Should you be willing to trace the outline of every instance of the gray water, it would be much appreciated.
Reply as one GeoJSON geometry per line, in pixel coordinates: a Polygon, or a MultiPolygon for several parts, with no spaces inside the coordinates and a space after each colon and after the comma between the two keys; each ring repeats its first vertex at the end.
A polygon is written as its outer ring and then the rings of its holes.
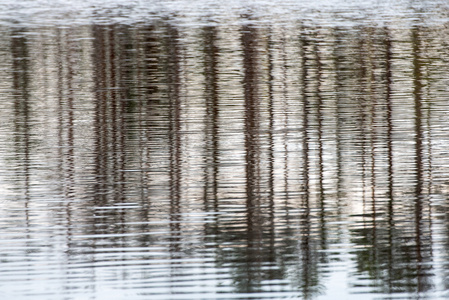
{"type": "Polygon", "coordinates": [[[306,4],[293,1],[232,1],[228,2],[204,1],[44,1],[4,1],[0,19],[0,299],[448,299],[449,288],[449,4],[445,1],[320,1],[306,4]]]}

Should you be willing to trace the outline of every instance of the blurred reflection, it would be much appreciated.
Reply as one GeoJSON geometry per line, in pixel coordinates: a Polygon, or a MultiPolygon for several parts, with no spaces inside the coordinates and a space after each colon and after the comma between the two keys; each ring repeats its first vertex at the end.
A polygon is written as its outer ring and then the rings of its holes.
{"type": "Polygon", "coordinates": [[[26,216],[26,220],[28,220],[28,210],[26,209],[29,203],[30,167],[30,155],[31,141],[30,128],[32,125],[30,121],[29,90],[29,61],[28,48],[26,38],[21,35],[21,29],[11,33],[11,53],[12,85],[13,93],[12,97],[13,103],[13,111],[9,112],[14,115],[13,122],[14,120],[14,140],[13,144],[16,155],[15,159],[17,162],[17,173],[15,174],[18,178],[19,190],[23,190],[21,194],[24,195],[24,209],[26,216]]]}
{"type": "MultiPolygon", "coordinates": [[[[133,26],[115,24],[78,27],[19,29],[2,33],[0,42],[10,50],[0,52],[0,66],[7,71],[0,91],[1,111],[6,129],[0,132],[2,170],[0,177],[5,195],[0,224],[12,246],[3,246],[0,280],[12,295],[26,296],[19,286],[43,276],[45,288],[66,290],[69,295],[85,294],[100,295],[100,290],[123,290],[143,296],[200,294],[208,299],[220,294],[273,298],[293,296],[311,300],[339,287],[346,295],[364,293],[389,297],[393,294],[431,297],[448,286],[440,286],[447,275],[439,262],[448,260],[446,207],[448,175],[446,116],[449,111],[445,75],[449,66],[445,45],[439,40],[448,34],[447,29],[415,26],[407,29],[367,26],[350,28],[310,27],[299,23],[290,29],[282,26],[256,26],[249,16],[243,15],[244,23],[230,26],[178,26],[164,19],[133,26]],[[334,282],[334,276],[344,277],[345,288],[334,282]]],[[[32,285],[26,295],[41,296],[45,293],[32,285]]]]}

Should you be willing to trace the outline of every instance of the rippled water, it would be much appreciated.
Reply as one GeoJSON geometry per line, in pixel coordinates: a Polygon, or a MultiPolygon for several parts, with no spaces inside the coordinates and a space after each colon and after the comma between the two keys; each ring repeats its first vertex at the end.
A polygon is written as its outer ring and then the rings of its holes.
{"type": "Polygon", "coordinates": [[[0,14],[0,299],[441,299],[449,298],[449,131],[449,4],[444,1],[395,2],[381,1],[319,1],[309,5],[286,1],[217,2],[91,1],[76,2],[8,0],[0,14]]]}

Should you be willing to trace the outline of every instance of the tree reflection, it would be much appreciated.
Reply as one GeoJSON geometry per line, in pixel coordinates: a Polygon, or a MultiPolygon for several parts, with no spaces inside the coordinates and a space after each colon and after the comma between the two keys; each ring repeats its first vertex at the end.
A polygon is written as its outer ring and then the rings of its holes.
{"type": "Polygon", "coordinates": [[[27,31],[19,29],[11,33],[12,73],[13,71],[12,81],[13,97],[12,95],[13,105],[13,114],[14,148],[14,168],[16,171],[14,185],[19,184],[18,189],[20,193],[24,198],[23,204],[24,218],[27,234],[28,234],[30,218],[29,213],[30,196],[31,164],[30,158],[32,150],[32,137],[31,132],[32,122],[30,122],[30,117],[31,111],[29,102],[30,98],[29,83],[29,51],[26,38],[23,34],[27,31]]]}
{"type": "Polygon", "coordinates": [[[323,223],[324,219],[324,198],[323,175],[323,158],[322,127],[323,117],[320,112],[322,105],[322,95],[320,94],[321,76],[321,64],[316,41],[301,30],[300,47],[300,54],[302,58],[302,62],[300,76],[300,81],[302,89],[302,99],[304,136],[302,138],[302,167],[303,169],[302,180],[303,191],[300,204],[301,209],[300,220],[299,257],[298,275],[296,283],[300,289],[304,299],[310,299],[321,292],[320,280],[321,276],[319,268],[320,258],[318,251],[321,247],[326,248],[325,227],[323,223]],[[314,163],[317,163],[318,177],[318,217],[313,212],[315,206],[312,187],[314,172],[314,163]],[[318,162],[313,161],[314,156],[312,155],[315,144],[318,149],[316,154],[318,162]],[[313,225],[318,219],[320,224],[313,225]],[[315,76],[313,81],[309,80],[315,76]],[[314,231],[321,232],[318,234],[314,231]],[[316,129],[315,135],[313,134],[316,129]]]}
{"type": "MultiPolygon", "coordinates": [[[[120,53],[117,48],[120,43],[119,38],[119,29],[114,26],[94,26],[93,31],[95,39],[94,47],[95,75],[95,117],[94,122],[95,138],[95,182],[92,192],[94,196],[93,203],[95,207],[104,207],[124,202],[124,185],[125,179],[123,170],[125,165],[125,140],[126,130],[123,117],[126,102],[123,101],[123,88],[121,80],[121,60],[120,53]]],[[[111,210],[101,213],[101,218],[108,221],[94,227],[100,234],[108,229],[110,223],[118,224],[112,227],[115,233],[124,233],[124,212],[111,210]]],[[[119,239],[115,239],[119,245],[124,242],[119,239]]]]}
{"type": "Polygon", "coordinates": [[[26,188],[28,188],[28,175],[29,152],[30,148],[29,141],[30,137],[29,132],[29,96],[28,49],[26,39],[20,30],[12,33],[14,36],[11,42],[11,51],[13,58],[13,82],[12,82],[14,94],[15,132],[17,133],[15,137],[15,144],[17,148],[18,155],[23,156],[25,178],[24,183],[26,188]]]}
{"type": "MultiPolygon", "coordinates": [[[[125,282],[128,275],[152,294],[154,282],[164,282],[167,293],[183,293],[183,276],[214,269],[213,289],[235,293],[262,293],[292,291],[307,300],[326,293],[326,278],[336,265],[345,260],[355,265],[344,267],[351,292],[426,294],[435,289],[435,243],[435,226],[448,223],[435,217],[434,199],[437,183],[443,188],[446,183],[445,150],[431,143],[444,144],[444,115],[447,110],[439,90],[430,88],[442,80],[429,73],[434,60],[426,49],[431,43],[424,28],[416,27],[398,32],[388,27],[335,28],[264,26],[252,25],[250,16],[244,16],[245,22],[235,27],[211,26],[181,27],[165,19],[134,26],[97,24],[89,27],[91,56],[81,55],[69,29],[57,29],[55,73],[55,126],[49,130],[56,142],[55,170],[48,167],[45,171],[58,178],[61,206],[53,209],[65,218],[54,222],[65,227],[67,261],[88,260],[91,282],[99,280],[94,271],[100,262],[123,264],[107,279],[125,282]],[[92,88],[83,99],[77,92],[82,78],[79,63],[84,59],[91,64],[92,88]],[[207,261],[208,266],[194,267],[191,260],[207,261]],[[138,265],[128,273],[127,262],[138,265]],[[435,172],[435,164],[444,171],[435,172]],[[440,104],[440,110],[430,108],[440,104]]],[[[40,125],[32,119],[33,107],[40,105],[29,96],[36,85],[30,75],[30,53],[27,40],[18,30],[11,37],[13,103],[12,108],[16,184],[25,199],[24,212],[28,221],[30,199],[41,197],[32,188],[33,140],[40,125]]]]}
{"type": "Polygon", "coordinates": [[[424,59],[422,56],[420,32],[419,28],[412,28],[413,62],[413,72],[414,76],[413,81],[414,90],[413,91],[414,99],[415,121],[415,161],[416,175],[414,200],[415,230],[416,260],[416,278],[417,292],[422,293],[432,289],[432,278],[433,274],[432,265],[429,263],[432,259],[431,223],[430,212],[429,197],[425,195],[423,186],[425,181],[424,174],[424,134],[425,130],[423,122],[425,118],[423,114],[422,83],[422,77],[423,69],[422,64],[424,59]]]}
{"type": "MultiPolygon", "coordinates": [[[[244,117],[245,177],[244,217],[241,221],[242,228],[238,228],[233,232],[223,232],[223,234],[233,236],[234,241],[239,243],[232,247],[232,253],[225,254],[223,263],[229,263],[235,270],[234,277],[236,291],[247,293],[263,291],[262,281],[267,278],[274,277],[267,272],[262,270],[264,264],[270,264],[268,258],[273,251],[270,242],[271,238],[265,229],[274,219],[264,219],[265,215],[261,208],[266,206],[267,199],[262,191],[265,170],[260,159],[262,155],[262,141],[259,134],[262,126],[260,119],[260,113],[261,97],[258,80],[262,75],[259,65],[260,57],[258,44],[260,34],[257,29],[251,26],[244,26],[241,30],[241,40],[243,56],[243,69],[244,117]]],[[[227,242],[227,237],[223,236],[227,242]]]]}
{"type": "MultiPolygon", "coordinates": [[[[424,153],[423,140],[423,134],[427,129],[423,127],[422,101],[420,55],[420,42],[416,32],[412,32],[413,70],[414,104],[413,108],[415,116],[413,141],[415,148],[413,159],[415,167],[414,173],[415,177],[410,179],[414,186],[414,191],[411,196],[396,196],[404,190],[403,183],[394,184],[394,178],[395,163],[400,163],[403,157],[394,147],[394,137],[393,114],[395,109],[392,103],[392,45],[388,30],[384,30],[382,34],[382,39],[376,42],[385,57],[385,67],[381,69],[384,73],[384,97],[378,100],[385,101],[386,111],[371,110],[371,114],[362,117],[376,118],[376,114],[381,113],[386,122],[380,136],[383,140],[373,139],[379,135],[371,126],[371,131],[364,134],[369,134],[370,145],[362,157],[371,156],[371,166],[368,171],[372,180],[371,206],[364,204],[364,213],[361,217],[363,228],[353,230],[354,242],[368,248],[356,252],[359,271],[368,273],[373,280],[379,280],[379,284],[374,285],[388,293],[402,292],[417,293],[428,291],[432,288],[431,277],[431,265],[427,262],[431,257],[431,245],[424,236],[430,236],[427,226],[423,225],[430,222],[430,216],[424,207],[424,202],[426,198],[423,194],[423,157],[424,153]],[[376,155],[377,147],[386,152],[386,169],[376,167],[375,161],[383,162],[383,158],[376,155]],[[382,182],[374,179],[385,172],[387,180],[385,187],[382,182]],[[385,196],[379,194],[377,190],[385,190],[385,196]]],[[[366,81],[372,85],[375,78],[366,73],[366,81]]],[[[367,55],[364,51],[359,55],[367,55]]],[[[373,65],[372,70],[379,67],[373,65]]],[[[371,100],[370,105],[375,103],[371,100]]]]}

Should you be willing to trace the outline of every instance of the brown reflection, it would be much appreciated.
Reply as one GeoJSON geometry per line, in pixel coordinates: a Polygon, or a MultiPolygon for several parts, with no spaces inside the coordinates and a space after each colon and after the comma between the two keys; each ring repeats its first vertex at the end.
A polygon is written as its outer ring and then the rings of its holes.
{"type": "MultiPolygon", "coordinates": [[[[97,221],[103,221],[94,227],[94,232],[103,233],[113,228],[113,232],[119,234],[125,231],[124,211],[111,209],[102,211],[103,207],[113,206],[124,202],[124,185],[125,179],[123,170],[125,165],[125,129],[123,116],[125,109],[125,103],[123,99],[123,88],[121,84],[121,59],[118,48],[120,44],[119,35],[119,28],[113,25],[108,26],[93,26],[94,46],[93,59],[95,63],[95,116],[94,120],[95,164],[94,168],[95,183],[93,188],[94,202],[93,212],[97,217],[97,221]],[[117,223],[113,227],[109,227],[109,223],[117,223]]],[[[119,245],[125,242],[120,238],[111,238],[119,245]]]]}
{"type": "Polygon", "coordinates": [[[324,154],[323,149],[324,145],[323,140],[323,125],[324,119],[323,110],[324,106],[323,101],[322,90],[323,72],[322,59],[320,55],[319,43],[314,43],[313,47],[313,51],[315,54],[314,58],[316,62],[316,88],[315,95],[316,99],[316,103],[317,133],[317,137],[318,149],[317,153],[318,159],[317,163],[318,165],[318,173],[319,205],[320,211],[319,215],[320,221],[320,234],[321,248],[326,250],[327,246],[327,237],[326,216],[324,181],[324,154]]]}
{"type": "Polygon", "coordinates": [[[182,154],[181,145],[181,116],[180,81],[179,67],[181,54],[178,43],[179,34],[176,28],[169,26],[167,29],[167,37],[165,41],[165,45],[167,53],[167,59],[165,63],[164,69],[167,81],[167,95],[170,102],[169,109],[169,130],[168,134],[169,142],[169,174],[170,196],[170,229],[171,233],[170,252],[173,259],[179,258],[181,247],[180,243],[181,239],[181,197],[182,175],[182,163],[181,158],[182,154]]]}
{"type": "MultiPolygon", "coordinates": [[[[376,190],[376,179],[377,174],[376,169],[377,151],[376,126],[375,121],[378,117],[378,100],[375,95],[376,85],[376,80],[375,71],[377,63],[375,60],[376,50],[375,45],[379,42],[375,39],[365,38],[361,47],[364,51],[361,53],[367,61],[360,64],[364,66],[362,75],[365,76],[361,79],[365,81],[365,89],[362,93],[367,94],[366,99],[363,99],[364,104],[362,107],[362,125],[366,130],[363,137],[366,142],[363,147],[364,155],[368,161],[364,161],[364,168],[363,172],[368,175],[367,184],[365,188],[368,192],[369,203],[366,203],[365,214],[372,217],[367,219],[367,237],[373,245],[379,244],[378,233],[378,227],[380,226],[378,218],[379,211],[378,210],[378,199],[375,194],[376,190]]],[[[371,255],[371,260],[375,262],[379,260],[379,251],[373,251],[371,255]]],[[[375,32],[373,28],[367,28],[366,33],[367,37],[373,37],[375,32]]]]}
{"type": "Polygon", "coordinates": [[[14,159],[17,166],[17,178],[14,182],[14,185],[19,185],[18,189],[23,196],[24,214],[26,230],[28,235],[30,218],[29,212],[30,196],[30,179],[31,175],[30,168],[30,158],[32,149],[31,142],[31,132],[30,111],[29,70],[29,55],[28,42],[25,36],[26,30],[18,30],[12,32],[11,43],[12,65],[13,110],[14,118],[14,159]]]}
{"type": "MultiPolygon", "coordinates": [[[[316,52],[317,46],[313,40],[306,34],[306,30],[301,30],[300,45],[300,53],[302,60],[300,74],[300,79],[302,90],[301,98],[303,114],[302,116],[304,132],[302,139],[302,186],[301,201],[300,206],[301,210],[300,217],[299,258],[299,262],[297,279],[297,283],[304,298],[308,299],[319,293],[320,283],[320,277],[318,267],[319,258],[316,252],[317,237],[314,232],[316,228],[314,225],[314,216],[313,212],[314,206],[312,193],[313,189],[311,185],[314,170],[313,165],[313,151],[314,143],[313,130],[316,124],[318,131],[317,133],[318,151],[318,174],[322,175],[322,147],[320,138],[321,130],[320,124],[322,120],[320,116],[314,114],[314,108],[319,111],[321,102],[319,88],[319,81],[311,81],[315,69],[319,78],[320,72],[314,67],[320,63],[316,52]],[[315,82],[316,85],[314,90],[310,91],[313,86],[310,82],[315,82]],[[318,117],[315,125],[313,121],[314,116],[318,117]],[[313,103],[314,100],[318,102],[313,103]]],[[[319,176],[318,186],[319,200],[319,207],[322,208],[323,200],[322,177],[319,176]]],[[[320,216],[322,213],[322,209],[320,209],[320,216]]]]}
{"type": "MultiPolygon", "coordinates": [[[[205,149],[204,166],[204,211],[218,213],[219,211],[219,183],[220,161],[220,148],[219,143],[220,139],[219,132],[219,79],[218,75],[219,69],[218,62],[220,50],[217,45],[218,32],[216,27],[208,26],[202,29],[203,48],[204,56],[203,62],[204,66],[205,82],[204,94],[206,107],[205,130],[205,136],[204,145],[205,149]]],[[[210,224],[205,224],[204,233],[206,237],[204,242],[207,243],[210,241],[214,243],[219,243],[219,237],[220,227],[219,218],[214,215],[214,222],[210,224]]]]}
{"type": "Polygon", "coordinates": [[[423,60],[421,46],[420,29],[415,26],[412,31],[413,67],[413,84],[414,88],[413,93],[414,98],[415,124],[415,132],[414,136],[415,150],[415,162],[416,174],[414,202],[415,234],[416,252],[417,292],[424,292],[430,290],[433,286],[430,278],[432,275],[432,266],[426,262],[432,259],[432,248],[431,235],[428,231],[432,227],[425,228],[425,224],[431,222],[430,216],[431,212],[426,210],[429,206],[424,203],[430,200],[423,193],[424,171],[423,169],[424,161],[423,157],[424,147],[423,143],[424,137],[423,133],[424,129],[423,122],[424,116],[422,112],[423,109],[422,104],[423,101],[422,96],[423,92],[422,83],[422,62],[423,60]]]}
{"type": "Polygon", "coordinates": [[[218,84],[219,80],[218,75],[218,58],[219,50],[216,43],[218,33],[216,27],[208,26],[203,29],[204,49],[204,64],[205,84],[206,116],[205,124],[206,128],[206,136],[205,145],[206,149],[205,166],[205,183],[204,188],[205,210],[208,211],[218,212],[218,176],[220,159],[219,156],[219,106],[218,84]]]}
{"type": "Polygon", "coordinates": [[[74,178],[74,161],[75,155],[74,150],[74,95],[73,78],[74,76],[72,52],[73,45],[69,40],[70,31],[65,31],[58,29],[56,34],[57,40],[58,61],[57,62],[58,69],[57,70],[58,110],[58,155],[59,161],[58,165],[61,176],[64,180],[63,193],[66,200],[67,234],[67,248],[71,250],[72,229],[73,225],[72,220],[72,202],[74,198],[75,179],[74,178]],[[63,49],[63,42],[67,42],[67,49],[63,49]]]}
{"type": "MultiPolygon", "coordinates": [[[[148,232],[152,229],[149,223],[153,214],[153,205],[158,204],[153,197],[152,187],[154,179],[150,171],[157,160],[155,153],[160,151],[157,147],[151,146],[160,144],[159,135],[167,133],[169,125],[158,119],[158,115],[163,115],[164,119],[168,119],[164,110],[161,114],[161,102],[165,100],[165,94],[160,93],[159,84],[159,77],[165,78],[166,74],[160,76],[159,69],[165,62],[158,59],[165,51],[162,46],[165,42],[160,38],[156,26],[147,23],[143,28],[135,29],[129,28],[127,34],[130,40],[127,44],[126,61],[124,72],[124,80],[129,89],[127,93],[127,112],[131,117],[125,119],[130,129],[127,130],[129,137],[127,141],[128,149],[132,148],[131,153],[136,155],[138,163],[135,167],[142,171],[138,177],[139,202],[142,208],[139,212],[139,219],[143,221],[139,228],[140,232],[148,232]],[[135,138],[136,143],[132,144],[135,138]]],[[[153,243],[151,236],[141,235],[138,240],[143,248],[153,243]]]]}
{"type": "Polygon", "coordinates": [[[303,170],[302,178],[303,184],[303,191],[301,199],[301,204],[302,212],[300,216],[301,234],[299,243],[300,245],[301,264],[299,267],[301,273],[299,274],[298,283],[300,286],[305,298],[307,299],[311,293],[310,288],[313,284],[311,284],[309,275],[313,274],[313,269],[315,265],[313,262],[313,255],[312,251],[313,247],[312,242],[311,215],[310,192],[310,181],[309,174],[310,170],[309,157],[309,147],[310,139],[309,134],[310,130],[309,123],[310,109],[308,91],[308,85],[309,67],[308,63],[310,59],[308,58],[307,51],[309,43],[306,37],[302,35],[301,40],[301,47],[302,67],[301,78],[300,78],[303,91],[302,93],[303,113],[303,120],[304,136],[302,140],[302,156],[303,160],[302,164],[303,170]]]}
{"type": "Polygon", "coordinates": [[[247,249],[246,259],[247,261],[247,269],[255,271],[247,274],[246,292],[250,292],[254,285],[253,281],[260,282],[260,262],[262,245],[262,241],[261,196],[259,171],[260,157],[260,141],[258,135],[260,128],[259,110],[260,100],[258,92],[258,63],[257,44],[258,38],[256,29],[251,26],[243,26],[242,31],[243,65],[244,71],[243,86],[244,84],[244,99],[245,125],[244,129],[245,139],[245,159],[246,191],[247,249]]]}
{"type": "MultiPolygon", "coordinates": [[[[62,223],[66,225],[66,248],[68,249],[66,260],[70,263],[73,246],[73,230],[74,226],[73,217],[73,204],[75,193],[75,168],[74,119],[74,90],[73,83],[74,79],[73,60],[72,55],[73,53],[72,44],[69,40],[70,31],[68,31],[58,29],[56,33],[57,47],[57,82],[56,86],[57,90],[57,99],[58,137],[57,141],[58,145],[58,173],[64,183],[61,188],[64,199],[66,203],[64,208],[65,214],[65,218],[62,223]],[[67,49],[63,49],[65,45],[67,49]]],[[[67,287],[70,284],[66,283],[67,287]]]]}
{"type": "Polygon", "coordinates": [[[336,179],[335,190],[337,199],[336,200],[337,204],[336,209],[338,212],[336,217],[344,221],[345,217],[345,209],[349,203],[346,202],[348,190],[345,187],[344,181],[346,174],[345,174],[348,157],[345,152],[348,142],[347,132],[345,132],[345,122],[346,124],[345,110],[347,106],[348,99],[345,92],[346,87],[345,83],[347,75],[347,56],[345,52],[347,40],[346,34],[342,28],[337,27],[333,29],[332,34],[334,41],[332,59],[335,69],[335,77],[334,82],[336,102],[335,105],[335,157],[336,179]]]}
{"type": "Polygon", "coordinates": [[[392,46],[391,37],[388,31],[388,27],[384,29],[385,34],[385,38],[384,42],[385,46],[385,92],[386,114],[386,124],[387,128],[386,131],[387,165],[387,212],[386,210],[387,216],[388,232],[387,239],[387,256],[388,275],[387,282],[388,292],[394,291],[394,282],[395,272],[394,267],[395,245],[394,241],[395,223],[394,214],[395,216],[394,199],[394,192],[393,188],[394,184],[393,153],[393,139],[392,98],[392,46]]]}
{"type": "MultiPolygon", "coordinates": [[[[269,225],[268,226],[267,234],[269,235],[268,242],[269,240],[269,249],[268,260],[274,264],[276,260],[275,241],[276,237],[275,210],[275,185],[274,181],[275,177],[274,173],[275,169],[274,159],[275,161],[274,152],[275,154],[274,145],[275,145],[273,132],[274,128],[275,115],[274,110],[274,105],[273,86],[274,82],[273,69],[274,61],[273,63],[272,42],[273,36],[272,27],[268,32],[268,42],[266,47],[268,68],[268,116],[269,120],[268,127],[268,137],[267,141],[268,145],[268,153],[267,157],[268,161],[268,183],[267,181],[268,189],[268,212],[267,216],[269,225]]],[[[277,277],[273,274],[269,274],[268,278],[273,280],[277,277]]],[[[283,80],[286,80],[285,75],[283,80]]],[[[286,182],[288,179],[286,176],[286,182]]],[[[287,213],[288,209],[286,209],[287,213]]]]}

